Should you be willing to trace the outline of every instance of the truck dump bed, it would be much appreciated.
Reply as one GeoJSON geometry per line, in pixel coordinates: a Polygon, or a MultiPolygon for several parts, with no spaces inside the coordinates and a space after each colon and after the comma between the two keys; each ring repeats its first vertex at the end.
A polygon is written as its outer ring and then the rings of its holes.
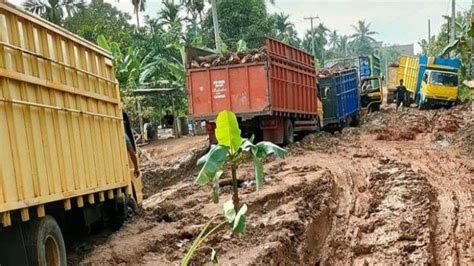
{"type": "Polygon", "coordinates": [[[414,94],[415,94],[417,90],[419,70],[419,58],[415,56],[400,55],[399,66],[397,80],[404,79],[404,86],[408,89],[406,90],[414,94]]]}
{"type": "Polygon", "coordinates": [[[327,76],[319,76],[319,84],[321,99],[323,104],[324,114],[323,126],[334,124],[343,125],[350,117],[355,119],[360,109],[359,100],[358,79],[357,70],[355,69],[351,69],[334,72],[327,76]]]}
{"type": "Polygon", "coordinates": [[[107,52],[54,25],[7,4],[0,3],[0,148],[0,213],[1,223],[5,226],[11,225],[10,211],[21,210],[21,217],[24,222],[30,218],[28,208],[35,206],[37,217],[43,217],[45,213],[44,205],[53,202],[60,202],[67,211],[73,201],[74,206],[82,207],[85,200],[92,205],[96,200],[103,201],[105,197],[111,198],[124,192],[130,193],[131,178],[125,144],[119,91],[112,67],[112,58],[107,52]]]}
{"type": "MultiPolygon", "coordinates": [[[[313,58],[310,54],[275,40],[267,38],[265,49],[266,60],[257,62],[231,64],[216,66],[193,68],[187,67],[187,84],[189,104],[189,113],[192,118],[204,120],[214,118],[218,112],[226,109],[235,112],[238,116],[250,118],[261,115],[302,116],[317,116],[316,73],[313,58]]],[[[193,55],[187,54],[188,61],[193,59],[193,55]]]]}

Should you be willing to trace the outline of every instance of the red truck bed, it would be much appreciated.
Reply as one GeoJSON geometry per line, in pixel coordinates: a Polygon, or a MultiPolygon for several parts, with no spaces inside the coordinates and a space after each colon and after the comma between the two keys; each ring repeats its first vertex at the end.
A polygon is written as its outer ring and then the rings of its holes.
{"type": "Polygon", "coordinates": [[[187,69],[187,82],[189,106],[189,113],[192,118],[204,120],[214,118],[218,112],[226,109],[235,112],[238,116],[248,118],[265,115],[274,115],[288,117],[317,117],[316,73],[313,58],[310,54],[275,40],[267,38],[266,42],[267,60],[263,62],[231,65],[192,69],[187,69]]]}

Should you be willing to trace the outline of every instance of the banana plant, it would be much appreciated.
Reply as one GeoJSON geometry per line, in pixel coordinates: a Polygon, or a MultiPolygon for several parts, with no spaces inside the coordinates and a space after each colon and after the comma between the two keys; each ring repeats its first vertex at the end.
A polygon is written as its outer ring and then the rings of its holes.
{"type": "MultiPolygon", "coordinates": [[[[244,162],[249,154],[251,158],[254,166],[256,190],[260,190],[264,182],[264,172],[262,160],[266,157],[272,154],[283,159],[286,155],[286,150],[270,142],[264,141],[254,144],[252,140],[242,138],[236,115],[232,112],[225,110],[218,114],[216,121],[216,128],[215,133],[218,144],[211,147],[208,153],[199,159],[197,163],[202,167],[195,181],[196,184],[201,186],[212,185],[212,199],[214,203],[219,203],[219,180],[227,165],[230,166],[232,181],[232,188],[233,192],[232,199],[224,203],[223,210],[224,221],[208,230],[217,217],[216,215],[209,221],[195,240],[185,257],[182,261],[181,265],[188,265],[192,257],[202,243],[211,235],[227,224],[231,225],[233,233],[238,234],[243,232],[246,227],[246,213],[248,208],[246,204],[241,205],[239,200],[237,172],[238,166],[244,162]]],[[[213,258],[216,252],[213,249],[213,258]]]]}

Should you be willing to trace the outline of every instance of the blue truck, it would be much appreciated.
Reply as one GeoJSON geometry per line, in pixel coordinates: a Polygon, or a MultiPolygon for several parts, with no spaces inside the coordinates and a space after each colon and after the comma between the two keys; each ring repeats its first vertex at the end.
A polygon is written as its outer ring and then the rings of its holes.
{"type": "Polygon", "coordinates": [[[359,93],[361,109],[364,112],[379,111],[383,96],[382,83],[383,78],[381,74],[380,58],[374,54],[372,55],[362,55],[353,57],[330,59],[325,62],[325,68],[338,69],[356,68],[357,72],[358,83],[360,92],[359,93]]]}
{"type": "Polygon", "coordinates": [[[332,128],[341,128],[347,126],[355,126],[359,123],[360,100],[358,85],[358,72],[356,68],[350,68],[352,69],[321,71],[326,74],[320,74],[318,87],[324,111],[322,126],[327,129],[332,128]]]}

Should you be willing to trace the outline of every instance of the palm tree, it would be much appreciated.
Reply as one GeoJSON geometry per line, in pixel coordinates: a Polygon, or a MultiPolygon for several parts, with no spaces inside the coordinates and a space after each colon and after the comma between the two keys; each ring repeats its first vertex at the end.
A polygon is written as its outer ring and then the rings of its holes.
{"type": "Polygon", "coordinates": [[[340,39],[338,34],[336,30],[333,30],[329,35],[329,46],[334,49],[338,47],[340,39]]]}
{"type": "Polygon", "coordinates": [[[349,36],[345,35],[341,36],[340,35],[339,40],[338,49],[340,53],[344,54],[344,56],[347,56],[348,54],[348,48],[349,36]]]}
{"type": "Polygon", "coordinates": [[[294,24],[289,21],[289,15],[282,13],[278,13],[280,14],[276,14],[273,16],[274,20],[274,25],[276,32],[277,37],[282,38],[289,32],[290,28],[294,27],[294,24]]]}
{"type": "Polygon", "coordinates": [[[202,22],[203,20],[203,18],[202,17],[205,5],[205,0],[180,0],[180,3],[185,7],[188,14],[192,14],[193,18],[195,16],[199,17],[199,21],[202,22]]]}
{"type": "Polygon", "coordinates": [[[364,20],[359,20],[357,24],[357,26],[352,25],[352,26],[356,32],[355,34],[351,35],[352,43],[357,54],[367,54],[372,53],[373,49],[373,45],[376,41],[372,36],[378,33],[374,32],[376,31],[371,31],[370,28],[371,23],[366,23],[366,21],[364,20]]]}
{"type": "Polygon", "coordinates": [[[38,15],[49,21],[54,23],[58,25],[61,25],[63,18],[71,16],[77,13],[80,9],[85,7],[85,4],[83,0],[28,0],[23,3],[23,7],[28,11],[38,15]]]}
{"type": "Polygon", "coordinates": [[[370,36],[377,34],[377,32],[373,31],[370,30],[370,27],[371,23],[367,23],[367,25],[365,20],[359,20],[357,26],[353,25],[352,26],[356,32],[356,33],[351,36],[352,39],[359,42],[363,43],[364,42],[375,42],[376,40],[372,37],[370,36]]]}
{"type": "Polygon", "coordinates": [[[324,46],[328,43],[327,38],[327,34],[329,30],[324,24],[320,23],[317,27],[312,30],[314,31],[308,30],[303,40],[303,48],[307,50],[308,51],[312,52],[313,37],[314,35],[314,45],[315,49],[314,54],[321,62],[323,58],[324,46]]]}
{"type": "Polygon", "coordinates": [[[179,13],[181,9],[181,6],[174,3],[174,1],[170,0],[164,0],[163,2],[164,6],[163,9],[158,12],[159,21],[162,26],[166,26],[170,28],[168,29],[173,29],[179,26],[181,26],[181,23],[183,20],[179,13]]]}
{"type": "Polygon", "coordinates": [[[145,8],[146,0],[132,0],[132,4],[134,8],[134,13],[136,16],[137,24],[137,28],[140,28],[139,13],[145,11],[145,8]]]}

